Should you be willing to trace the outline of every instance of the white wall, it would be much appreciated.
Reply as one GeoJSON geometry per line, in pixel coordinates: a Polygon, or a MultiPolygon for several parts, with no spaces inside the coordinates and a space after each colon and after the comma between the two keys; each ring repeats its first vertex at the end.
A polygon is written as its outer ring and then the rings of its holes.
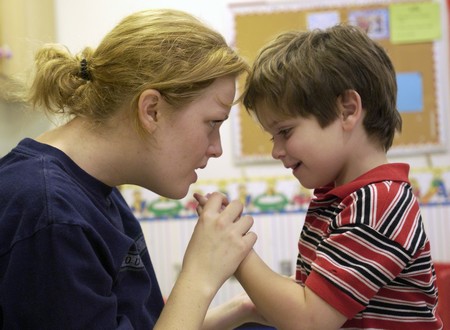
{"type": "Polygon", "coordinates": [[[57,40],[68,46],[73,51],[81,50],[84,46],[91,45],[95,46],[108,31],[125,16],[135,11],[154,8],[172,8],[186,11],[198,17],[216,29],[224,34],[228,41],[231,36],[229,28],[231,20],[231,14],[228,9],[228,4],[231,0],[195,0],[191,1],[183,0],[81,0],[74,1],[70,0],[55,0],[56,10],[57,40]]]}

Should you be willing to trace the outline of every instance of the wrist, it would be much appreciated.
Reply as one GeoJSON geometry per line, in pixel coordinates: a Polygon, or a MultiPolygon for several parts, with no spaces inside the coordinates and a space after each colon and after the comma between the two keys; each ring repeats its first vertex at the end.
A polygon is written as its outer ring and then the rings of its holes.
{"type": "Polygon", "coordinates": [[[255,253],[253,249],[251,250],[250,250],[248,254],[241,262],[237,268],[234,274],[234,275],[239,282],[241,281],[242,276],[244,276],[246,269],[247,271],[251,270],[251,268],[250,264],[254,253],[255,253]]]}
{"type": "Polygon", "coordinates": [[[189,291],[194,293],[195,296],[202,300],[211,302],[219,288],[218,284],[210,283],[210,277],[203,277],[199,274],[194,272],[189,272],[181,270],[179,274],[177,279],[177,283],[183,283],[189,291]]]}

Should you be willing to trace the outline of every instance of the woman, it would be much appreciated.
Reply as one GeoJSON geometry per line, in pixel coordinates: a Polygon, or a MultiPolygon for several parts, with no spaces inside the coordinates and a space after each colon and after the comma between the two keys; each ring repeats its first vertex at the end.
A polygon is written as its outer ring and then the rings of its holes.
{"type": "MultiPolygon", "coordinates": [[[[209,305],[219,288],[234,271],[256,241],[255,233],[248,232],[254,220],[248,216],[239,217],[244,207],[237,201],[227,202],[221,194],[213,194],[205,205],[185,254],[182,270],[165,307],[140,226],[115,186],[123,184],[136,184],[168,198],[183,198],[197,178],[196,170],[205,167],[211,157],[222,155],[219,128],[228,117],[235,95],[235,78],[247,70],[247,64],[227,45],[222,36],[186,13],[173,10],[154,10],[135,13],[125,18],[105,37],[96,50],[88,48],[74,56],[58,45],[49,45],[37,52],[35,75],[29,90],[28,100],[35,108],[42,108],[50,115],[60,114],[68,118],[67,122],[33,139],[25,139],[0,161],[0,318],[3,328],[88,329],[200,329],[209,305]]],[[[220,315],[233,315],[233,322],[242,323],[253,309],[244,298],[242,304],[234,302],[216,310],[204,325],[213,327],[224,320],[220,315]]]]}

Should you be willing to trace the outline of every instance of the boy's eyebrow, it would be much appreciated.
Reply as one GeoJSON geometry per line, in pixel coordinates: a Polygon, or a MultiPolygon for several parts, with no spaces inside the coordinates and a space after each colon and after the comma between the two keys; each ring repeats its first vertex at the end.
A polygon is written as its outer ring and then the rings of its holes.
{"type": "Polygon", "coordinates": [[[269,122],[262,123],[261,121],[262,126],[268,129],[272,128],[279,124],[280,121],[275,119],[274,119],[269,122]]]}

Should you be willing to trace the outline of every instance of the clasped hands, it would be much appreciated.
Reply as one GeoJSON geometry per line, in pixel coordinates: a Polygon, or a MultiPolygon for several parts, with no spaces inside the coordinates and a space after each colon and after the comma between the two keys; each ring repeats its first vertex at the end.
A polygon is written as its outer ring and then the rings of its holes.
{"type": "Polygon", "coordinates": [[[206,281],[218,289],[230,276],[232,276],[241,262],[251,250],[257,239],[256,234],[250,230],[254,222],[253,217],[246,215],[242,215],[243,209],[243,204],[237,200],[229,202],[223,194],[216,192],[205,196],[195,193],[194,196],[199,203],[197,210],[199,217],[185,255],[183,262],[183,271],[194,271],[199,279],[206,281]]]}

